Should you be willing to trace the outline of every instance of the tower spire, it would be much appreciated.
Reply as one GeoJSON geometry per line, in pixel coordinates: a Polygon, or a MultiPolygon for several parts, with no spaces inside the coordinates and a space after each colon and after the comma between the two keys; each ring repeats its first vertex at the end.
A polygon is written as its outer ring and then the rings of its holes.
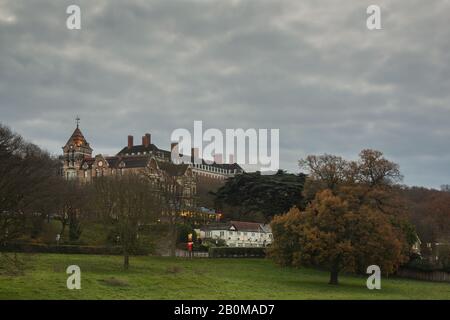
{"type": "Polygon", "coordinates": [[[77,128],[79,128],[79,124],[80,118],[77,114],[75,121],[76,119],[76,124],[77,128]]]}

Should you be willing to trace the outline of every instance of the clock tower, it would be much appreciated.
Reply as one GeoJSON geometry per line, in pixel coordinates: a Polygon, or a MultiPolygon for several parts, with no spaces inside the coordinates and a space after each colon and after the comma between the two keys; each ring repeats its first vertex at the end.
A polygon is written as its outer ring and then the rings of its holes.
{"type": "Polygon", "coordinates": [[[86,158],[92,158],[92,149],[79,128],[79,123],[80,119],[78,116],[76,119],[76,127],[73,133],[63,148],[63,174],[66,179],[72,179],[76,178],[82,161],[86,158]]]}

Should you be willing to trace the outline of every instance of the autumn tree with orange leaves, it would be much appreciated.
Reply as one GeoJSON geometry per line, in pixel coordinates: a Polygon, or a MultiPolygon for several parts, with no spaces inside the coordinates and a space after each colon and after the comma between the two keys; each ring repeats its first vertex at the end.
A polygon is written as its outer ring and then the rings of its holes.
{"type": "Polygon", "coordinates": [[[304,194],[311,199],[304,212],[293,207],[287,214],[275,217],[271,224],[274,237],[274,242],[269,252],[270,256],[281,265],[322,267],[330,271],[330,284],[338,284],[338,276],[341,271],[356,272],[365,272],[368,265],[377,264],[385,274],[394,272],[401,263],[406,261],[412,244],[416,239],[414,230],[406,218],[406,206],[395,185],[402,180],[397,164],[386,160],[380,151],[362,150],[358,161],[348,161],[334,155],[309,156],[300,162],[301,166],[308,169],[309,173],[304,194]]]}

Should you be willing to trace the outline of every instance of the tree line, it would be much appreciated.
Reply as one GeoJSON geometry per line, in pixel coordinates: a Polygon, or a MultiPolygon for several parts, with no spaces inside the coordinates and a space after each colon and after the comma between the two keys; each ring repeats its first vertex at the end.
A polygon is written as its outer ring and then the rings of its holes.
{"type": "MultiPolygon", "coordinates": [[[[417,234],[423,242],[447,241],[450,233],[450,193],[414,187],[406,187],[401,184],[402,178],[398,165],[384,158],[381,152],[373,150],[362,150],[357,161],[350,161],[334,155],[312,155],[300,160],[299,165],[307,174],[292,174],[281,170],[274,175],[263,175],[259,172],[241,174],[227,180],[224,185],[216,187],[214,192],[202,191],[202,201],[222,210],[224,218],[271,223],[274,239],[269,255],[281,265],[322,267],[330,270],[330,283],[337,284],[339,273],[344,271],[361,272],[370,264],[378,264],[385,273],[392,273],[411,256],[411,247],[417,240],[417,234]]],[[[83,231],[83,225],[94,221],[113,226],[116,243],[122,247],[125,269],[129,266],[129,258],[141,244],[146,226],[160,220],[169,228],[167,240],[173,256],[180,233],[178,226],[183,223],[182,212],[188,208],[186,191],[177,179],[166,174],[155,180],[151,173],[146,171],[121,177],[114,176],[97,177],[90,185],[63,179],[59,171],[60,161],[0,123],[0,245],[26,237],[37,238],[45,220],[56,219],[61,222],[60,235],[65,235],[68,228],[68,239],[75,242],[83,231]]]]}
{"type": "Polygon", "coordinates": [[[59,235],[63,237],[67,228],[70,241],[78,240],[83,230],[83,224],[98,222],[112,226],[116,237],[115,242],[122,247],[125,270],[129,265],[129,257],[139,248],[146,226],[161,220],[169,227],[169,243],[173,256],[178,236],[179,225],[182,221],[181,213],[187,208],[187,198],[184,186],[176,178],[167,174],[156,179],[147,171],[121,176],[112,176],[98,177],[90,184],[82,184],[75,180],[65,180],[60,173],[60,161],[37,146],[27,141],[7,127],[0,124],[0,246],[28,237],[37,238],[45,222],[54,219],[61,221],[61,228],[59,235]]]}
{"type": "Polygon", "coordinates": [[[350,161],[334,155],[311,155],[299,161],[299,167],[308,174],[291,174],[281,171],[273,176],[264,176],[258,173],[248,173],[229,179],[226,184],[215,193],[218,206],[223,209],[226,216],[237,216],[242,219],[260,222],[271,222],[274,241],[269,251],[270,256],[280,265],[295,266],[312,266],[329,269],[330,273],[330,284],[338,284],[338,274],[344,271],[365,273],[367,266],[377,263],[386,274],[392,273],[413,256],[411,248],[419,239],[423,242],[449,241],[450,215],[450,193],[401,185],[402,177],[398,164],[387,160],[381,152],[373,150],[362,150],[357,161],[350,161]]]}

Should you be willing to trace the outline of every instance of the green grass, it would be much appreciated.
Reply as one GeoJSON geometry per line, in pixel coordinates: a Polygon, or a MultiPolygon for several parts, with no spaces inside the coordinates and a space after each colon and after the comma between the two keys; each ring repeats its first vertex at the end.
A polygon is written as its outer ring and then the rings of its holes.
{"type": "Polygon", "coordinates": [[[259,259],[201,259],[187,260],[178,258],[150,257],[132,257],[129,271],[122,271],[122,258],[117,256],[36,254],[21,254],[20,258],[26,262],[27,267],[23,275],[16,276],[0,275],[0,299],[450,299],[450,283],[435,283],[391,278],[382,280],[382,290],[367,290],[365,283],[367,278],[354,276],[340,276],[340,286],[328,286],[328,273],[310,269],[279,268],[269,260],[259,259]],[[81,290],[67,290],[66,285],[67,276],[65,272],[68,265],[78,265],[81,269],[81,290]]]}

